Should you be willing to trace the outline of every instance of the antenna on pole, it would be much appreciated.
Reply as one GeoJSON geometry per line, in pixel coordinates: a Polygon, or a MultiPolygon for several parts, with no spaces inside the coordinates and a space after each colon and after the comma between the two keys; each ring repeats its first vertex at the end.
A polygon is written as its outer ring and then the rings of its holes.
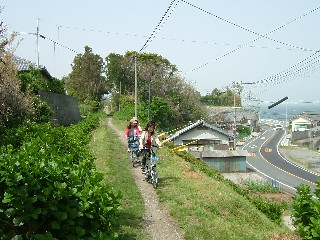
{"type": "Polygon", "coordinates": [[[39,18],[37,18],[37,65],[39,69],[39,64],[40,66],[39,61],[39,18]]]}

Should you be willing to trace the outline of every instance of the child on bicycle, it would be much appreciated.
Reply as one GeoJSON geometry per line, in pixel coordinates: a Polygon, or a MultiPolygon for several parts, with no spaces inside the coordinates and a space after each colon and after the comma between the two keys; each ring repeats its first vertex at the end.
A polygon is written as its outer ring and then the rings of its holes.
{"type": "Polygon", "coordinates": [[[152,146],[156,145],[159,147],[161,147],[161,143],[155,130],[156,125],[154,121],[149,121],[144,131],[143,130],[139,141],[139,149],[143,149],[142,169],[144,170],[144,169],[146,165],[146,158],[149,154],[150,156],[150,150],[152,146]]]}
{"type": "Polygon", "coordinates": [[[135,145],[138,149],[139,144],[139,140],[140,132],[137,122],[138,123],[136,119],[131,119],[125,131],[125,136],[127,137],[128,143],[128,152],[130,152],[130,146],[135,145]]]}

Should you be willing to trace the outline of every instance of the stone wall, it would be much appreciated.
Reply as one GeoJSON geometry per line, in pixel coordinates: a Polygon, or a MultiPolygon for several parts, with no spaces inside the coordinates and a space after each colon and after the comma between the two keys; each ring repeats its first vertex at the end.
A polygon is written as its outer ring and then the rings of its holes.
{"type": "Polygon", "coordinates": [[[48,104],[53,112],[54,112],[52,117],[54,124],[59,125],[67,126],[80,121],[81,119],[80,113],[78,107],[78,101],[76,98],[69,96],[50,92],[40,91],[38,93],[40,97],[40,99],[48,103],[48,104]]]}

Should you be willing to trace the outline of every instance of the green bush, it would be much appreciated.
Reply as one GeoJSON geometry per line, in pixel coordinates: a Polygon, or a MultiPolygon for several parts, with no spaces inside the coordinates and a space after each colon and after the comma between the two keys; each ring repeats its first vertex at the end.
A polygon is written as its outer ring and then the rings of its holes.
{"type": "Polygon", "coordinates": [[[79,104],[79,110],[81,115],[83,116],[87,116],[93,113],[99,112],[98,111],[100,107],[100,102],[95,100],[90,100],[86,99],[88,100],[84,100],[84,102],[79,104]]]}
{"type": "Polygon", "coordinates": [[[320,239],[320,199],[319,201],[320,193],[320,181],[317,181],[317,188],[315,191],[316,198],[313,198],[310,186],[303,184],[297,187],[297,194],[294,198],[293,205],[293,214],[292,216],[294,220],[293,223],[297,231],[303,239],[320,239]]]}
{"type": "Polygon", "coordinates": [[[53,112],[47,103],[43,101],[39,98],[38,97],[33,100],[33,105],[34,109],[32,117],[32,121],[39,123],[43,123],[50,122],[51,118],[50,117],[52,116],[53,112]]]}
{"type": "Polygon", "coordinates": [[[2,146],[0,150],[0,233],[1,239],[109,239],[116,238],[115,228],[117,224],[115,219],[119,209],[120,195],[110,188],[102,184],[102,175],[96,171],[92,156],[86,145],[89,138],[84,138],[93,127],[96,122],[95,118],[89,118],[79,124],[68,128],[53,128],[48,124],[38,125],[34,124],[24,128],[18,135],[18,141],[12,141],[19,147],[15,149],[12,145],[2,146]],[[28,134],[22,136],[23,132],[28,134]]]}
{"type": "Polygon", "coordinates": [[[273,187],[270,183],[266,182],[259,182],[251,180],[245,180],[244,183],[244,187],[250,192],[257,192],[268,193],[272,192],[273,193],[277,193],[281,192],[279,188],[277,188],[273,187]]]}

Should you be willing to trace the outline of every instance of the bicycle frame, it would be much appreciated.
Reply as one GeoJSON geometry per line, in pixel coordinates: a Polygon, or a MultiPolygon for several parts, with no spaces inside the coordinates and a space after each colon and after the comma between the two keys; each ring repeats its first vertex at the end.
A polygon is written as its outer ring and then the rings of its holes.
{"type": "Polygon", "coordinates": [[[146,158],[145,175],[145,179],[152,184],[154,188],[157,188],[158,184],[158,174],[157,170],[156,163],[159,159],[155,154],[155,149],[157,149],[157,147],[155,146],[153,146],[149,149],[144,148],[143,150],[147,151],[144,153],[146,158]]]}

